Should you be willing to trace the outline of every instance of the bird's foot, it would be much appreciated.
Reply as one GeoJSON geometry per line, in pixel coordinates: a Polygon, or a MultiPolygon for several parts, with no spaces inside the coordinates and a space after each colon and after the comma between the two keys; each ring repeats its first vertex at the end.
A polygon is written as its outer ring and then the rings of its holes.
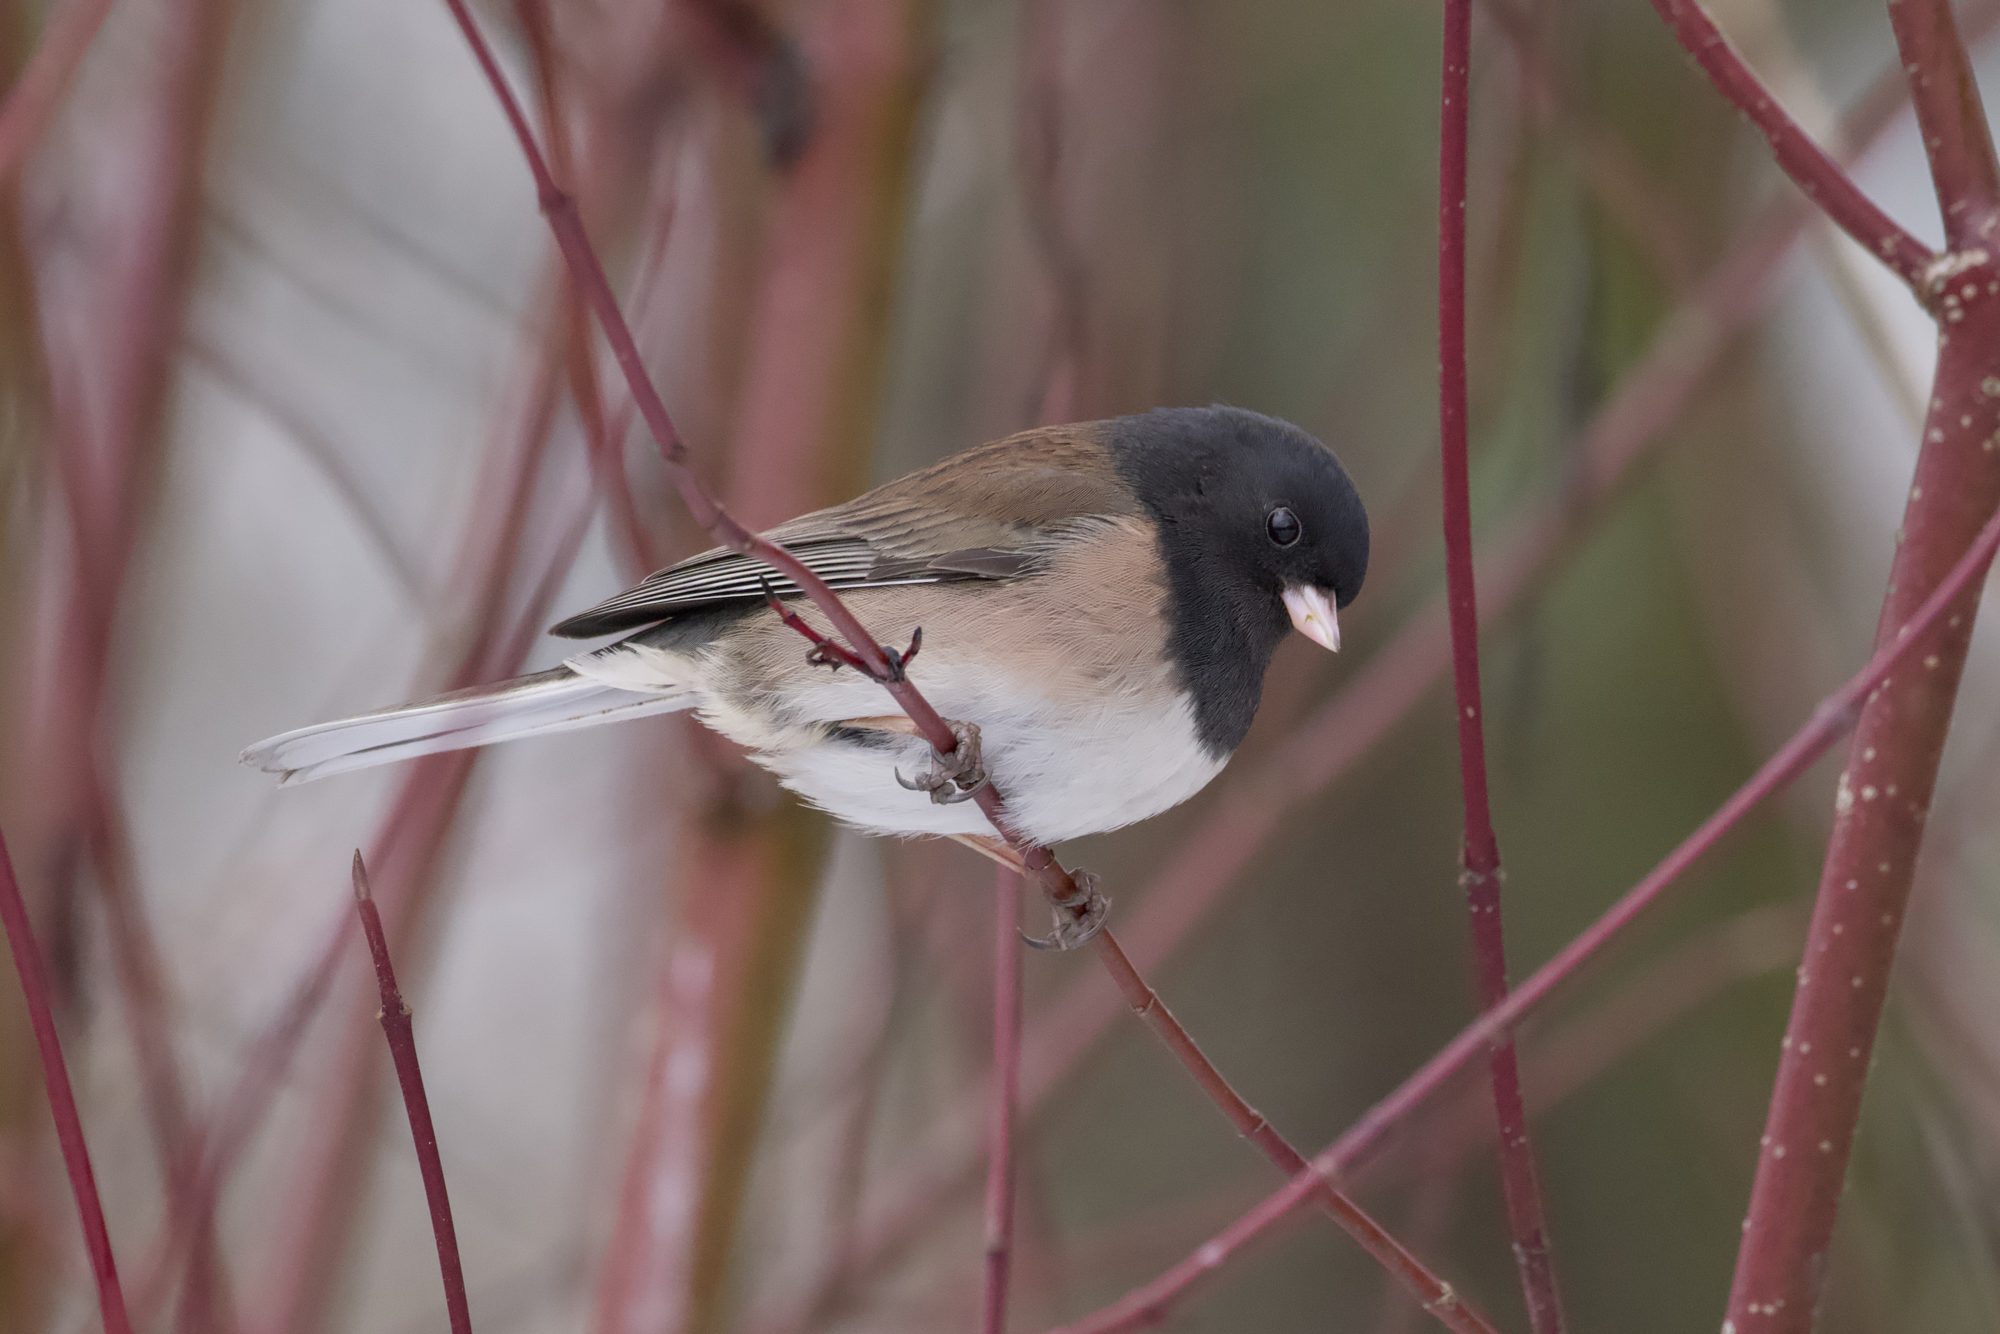
{"type": "Polygon", "coordinates": [[[908,790],[927,792],[934,804],[954,804],[970,800],[989,783],[989,776],[984,769],[979,728],[971,723],[947,721],[958,742],[950,753],[934,752],[930,765],[915,778],[906,778],[899,770],[894,774],[898,784],[908,790]]]}
{"type": "Polygon", "coordinates": [[[1108,918],[1111,902],[1101,891],[1099,875],[1079,867],[1071,871],[1074,893],[1050,901],[1054,917],[1053,929],[1047,937],[1036,937],[1023,932],[1022,939],[1029,947],[1040,950],[1069,951],[1085,945],[1102,930],[1108,918]]]}

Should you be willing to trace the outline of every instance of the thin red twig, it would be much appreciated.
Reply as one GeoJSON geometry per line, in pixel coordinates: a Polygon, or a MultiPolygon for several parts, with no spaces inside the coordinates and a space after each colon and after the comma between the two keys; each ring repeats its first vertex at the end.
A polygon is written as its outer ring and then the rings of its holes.
{"type": "Polygon", "coordinates": [[[1952,250],[1932,267],[1924,295],[1939,325],[1938,356],[1923,437],[1876,635],[1877,652],[1898,651],[1909,670],[1882,678],[1865,702],[1839,783],[1835,816],[1780,1057],[1723,1328],[1741,1334],[1801,1334],[1810,1329],[1828,1274],[1828,1256],[1872,1053],[1978,606],[1978,590],[1956,576],[2000,522],[2000,269],[1991,244],[2000,228],[2000,168],[1965,48],[1947,0],[1900,0],[1889,7],[1952,250]],[[1943,625],[1909,624],[1918,603],[1951,612],[1943,625]]]}
{"type": "Polygon", "coordinates": [[[1763,801],[1795,779],[1851,727],[1864,700],[1894,672],[1908,662],[1948,611],[1974,588],[2000,547],[2000,515],[1996,515],[1906,626],[1894,632],[1866,666],[1816,708],[1810,720],[1643,879],[1507,997],[1460,1032],[1283,1187],[1165,1273],[1093,1315],[1061,1328],[1060,1334],[1114,1334],[1159,1320],[1196,1286],[1312,1198],[1325,1182],[1340,1179],[1382,1143],[1414,1110],[1470,1064],[1498,1033],[1511,1029],[1630,926],[1693,865],[1763,801]]]}
{"type": "Polygon", "coordinates": [[[1022,944],[1019,929],[1018,877],[1003,867],[996,878],[994,923],[993,1062],[987,1184],[985,1204],[984,1256],[981,1334],[1004,1334],[1015,1214],[1015,1113],[1018,1094],[1021,1028],[1022,944]]]}
{"type": "Polygon", "coordinates": [[[131,1334],[132,1328],[77,1105],[52,1012],[50,985],[4,838],[0,832],[0,924],[4,926],[24,996],[42,1068],[43,1081],[65,1167],[78,1210],[86,1249],[96,1281],[101,1318],[106,1334],[131,1334]]]}
{"type": "Polygon", "coordinates": [[[352,880],[357,910],[374,966],[382,1006],[378,1016],[389,1048],[413,1138],[437,1249],[449,1323],[453,1334],[472,1334],[469,1307],[458,1244],[434,1126],[423,1081],[413,1033],[412,1014],[398,987],[382,921],[371,894],[363,857],[357,849],[352,862],[352,880]]]}
{"type": "MultiPolygon", "coordinates": [[[[1470,115],[1471,0],[1445,0],[1442,38],[1438,222],[1438,313],[1440,441],[1446,579],[1464,815],[1461,882],[1467,898],[1479,999],[1483,1009],[1500,1004],[1509,992],[1501,897],[1503,870],[1491,813],[1480,679],[1476,588],[1470,506],[1466,324],[1466,218],[1470,115]]],[[[1509,1230],[1528,1314],[1535,1334],[1560,1334],[1565,1325],[1521,1084],[1518,1057],[1511,1034],[1497,1034],[1489,1058],[1489,1078],[1498,1131],[1497,1151],[1509,1230]]]]}
{"type": "Polygon", "coordinates": [[[1936,256],[1864,194],[1848,172],[1803,130],[1743,59],[1696,0],[1653,0],[1653,6],[1678,40],[1721,92],[1765,137],[1778,164],[1830,219],[1922,296],[1925,274],[1936,256]]]}

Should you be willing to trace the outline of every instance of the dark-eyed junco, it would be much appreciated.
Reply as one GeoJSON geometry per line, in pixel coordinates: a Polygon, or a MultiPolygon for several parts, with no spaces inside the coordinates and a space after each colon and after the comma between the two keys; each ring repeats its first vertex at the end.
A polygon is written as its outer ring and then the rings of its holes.
{"type": "MultiPolygon", "coordinates": [[[[908,677],[977,747],[1019,833],[1042,845],[1118,828],[1184,802],[1215,776],[1251,726],[1269,658],[1289,625],[1330,650],[1340,646],[1336,615],[1361,589],[1370,550],[1366,512],[1345,470],[1327,448],[1297,427],[1246,410],[1183,408],[1028,432],[974,448],[769,532],[833,587],[883,643],[901,644],[923,631],[908,677]]],[[[685,709],[747,749],[791,789],[846,822],[873,833],[973,838],[993,832],[977,806],[960,800],[977,781],[964,757],[947,770],[865,674],[809,663],[806,643],[766,603],[773,590],[820,630],[825,625],[790,583],[757,560],[717,549],[688,559],[553,627],[557,636],[625,636],[544,672],[371,715],[293,731],[250,747],[244,760],[290,783],[444,750],[685,709]]]]}

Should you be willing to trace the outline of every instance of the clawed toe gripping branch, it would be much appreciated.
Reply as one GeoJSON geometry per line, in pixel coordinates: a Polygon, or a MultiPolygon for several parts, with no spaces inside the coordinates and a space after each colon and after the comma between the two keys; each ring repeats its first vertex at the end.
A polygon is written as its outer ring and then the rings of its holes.
{"type": "MultiPolygon", "coordinates": [[[[974,723],[947,720],[958,744],[947,752],[933,751],[932,764],[915,778],[907,778],[898,771],[895,775],[897,783],[906,790],[927,792],[934,804],[945,805],[962,803],[975,798],[991,781],[984,767],[980,730],[974,723]]],[[[1080,877],[1083,872],[1073,871],[1072,877],[1080,877]]]]}
{"type": "MultiPolygon", "coordinates": [[[[991,780],[984,767],[979,727],[969,722],[945,720],[956,744],[941,749],[934,746],[932,764],[915,778],[907,778],[898,771],[894,777],[905,790],[926,792],[934,804],[949,805],[972,800],[991,780]]],[[[781,600],[766,580],[764,586],[766,602],[783,623],[809,641],[807,663],[837,671],[844,667],[855,670],[884,686],[907,683],[907,666],[918,657],[922,643],[922,627],[914,627],[908,648],[900,652],[886,646],[879,646],[884,665],[879,668],[846,646],[822,634],[781,600]]]]}
{"type": "Polygon", "coordinates": [[[1021,938],[1031,948],[1042,951],[1065,951],[1079,948],[1086,944],[1103,929],[1108,919],[1111,901],[1101,890],[1101,876],[1077,867],[1072,873],[1077,887],[1074,896],[1050,901],[1054,922],[1050,935],[1039,937],[1022,931],[1021,938]]]}
{"type": "Polygon", "coordinates": [[[849,667],[885,686],[907,682],[907,665],[916,659],[921,649],[923,633],[921,626],[914,627],[908,647],[900,652],[885,645],[877,645],[882,663],[872,663],[868,658],[820,632],[788,605],[777,593],[767,579],[762,584],[767,605],[785,625],[804,637],[810,645],[806,659],[811,665],[822,666],[834,671],[849,667]]]}

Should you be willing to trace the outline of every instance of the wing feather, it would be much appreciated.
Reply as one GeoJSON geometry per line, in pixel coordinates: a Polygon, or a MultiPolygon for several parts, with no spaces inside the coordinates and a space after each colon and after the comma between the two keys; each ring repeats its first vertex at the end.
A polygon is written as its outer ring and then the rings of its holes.
{"type": "MultiPolygon", "coordinates": [[[[1100,451],[1079,435],[1042,431],[977,448],[878,488],[845,504],[808,514],[768,532],[834,590],[967,580],[1005,580],[1033,573],[1080,526],[1135,512],[1136,500],[1112,478],[1100,451]]],[[[760,560],[717,548],[682,561],[552,628],[559,637],[586,638],[653,625],[695,608],[762,599],[768,590],[785,599],[801,595],[796,584],[760,560]]]]}

